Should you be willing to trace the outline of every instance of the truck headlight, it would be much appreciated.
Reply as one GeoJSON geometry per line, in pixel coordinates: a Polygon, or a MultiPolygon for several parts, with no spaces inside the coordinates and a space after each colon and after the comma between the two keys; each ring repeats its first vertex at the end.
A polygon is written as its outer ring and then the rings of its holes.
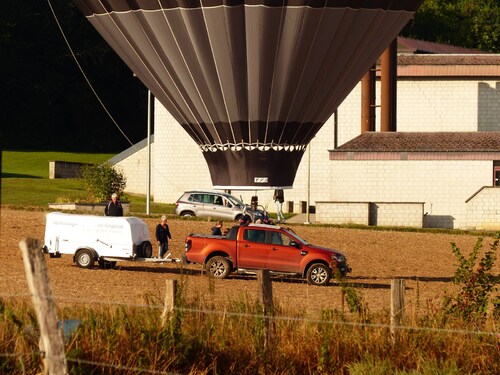
{"type": "Polygon", "coordinates": [[[344,255],[338,254],[332,254],[331,258],[333,262],[334,261],[335,261],[339,263],[345,263],[346,259],[344,255]]]}

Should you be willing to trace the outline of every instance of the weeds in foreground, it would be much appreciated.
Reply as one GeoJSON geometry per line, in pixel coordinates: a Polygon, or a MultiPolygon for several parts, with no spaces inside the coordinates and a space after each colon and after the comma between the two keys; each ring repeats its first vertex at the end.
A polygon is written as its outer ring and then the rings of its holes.
{"type": "Polygon", "coordinates": [[[452,250],[459,264],[454,277],[454,283],[460,286],[460,290],[457,295],[446,295],[444,299],[443,318],[447,320],[450,316],[461,320],[469,327],[480,329],[485,325],[489,310],[492,309],[493,316],[497,318],[500,317],[500,296],[494,294],[498,289],[499,275],[494,275],[492,271],[496,260],[496,253],[499,242],[498,235],[490,245],[490,249],[483,254],[480,259],[483,242],[483,238],[479,238],[468,257],[465,256],[455,243],[452,243],[452,250]]]}
{"type": "MultiPolygon", "coordinates": [[[[500,354],[499,338],[489,334],[474,332],[466,334],[445,330],[446,326],[441,330],[410,329],[402,331],[396,344],[391,339],[386,316],[369,314],[370,324],[365,324],[351,314],[335,310],[322,311],[319,321],[296,317],[274,319],[271,341],[266,350],[263,346],[261,307],[257,301],[247,300],[232,303],[236,310],[211,313],[201,305],[196,306],[184,305],[182,309],[175,309],[167,318],[166,325],[162,320],[162,310],[156,305],[138,307],[122,306],[75,307],[60,309],[59,316],[64,320],[76,320],[81,323],[66,338],[66,353],[70,374],[123,374],[160,371],[188,374],[221,374],[228,373],[251,374],[328,374],[397,373],[401,374],[442,373],[498,373],[500,369],[497,359],[500,354]]],[[[40,371],[40,354],[38,349],[37,328],[32,308],[26,303],[1,300],[0,321],[0,373],[21,373],[34,374],[40,371]]]]}
{"type": "MultiPolygon", "coordinates": [[[[213,298],[218,291],[212,281],[203,299],[203,291],[189,301],[184,293],[184,277],[176,290],[174,310],[165,315],[159,297],[147,295],[143,306],[102,306],[84,307],[76,306],[60,308],[58,314],[63,322],[79,322],[65,333],[66,356],[70,374],[122,374],[166,372],[185,374],[375,374],[425,374],[500,373],[500,336],[498,332],[498,296],[494,295],[499,278],[491,273],[496,259],[497,238],[481,257],[481,238],[467,258],[453,243],[452,250],[459,262],[454,281],[462,287],[456,295],[447,295],[443,305],[428,307],[428,316],[413,321],[425,322],[426,326],[408,326],[400,329],[396,341],[390,334],[389,313],[372,314],[354,287],[339,279],[339,295],[347,304],[348,311],[332,309],[321,311],[319,319],[307,318],[292,308],[275,303],[276,307],[269,317],[263,317],[263,305],[246,294],[227,304],[224,310],[218,310],[213,298]],[[272,334],[267,338],[265,322],[267,318],[272,320],[272,334]]],[[[38,348],[39,333],[33,308],[25,301],[0,299],[0,374],[40,374],[41,354],[38,348]]]]}

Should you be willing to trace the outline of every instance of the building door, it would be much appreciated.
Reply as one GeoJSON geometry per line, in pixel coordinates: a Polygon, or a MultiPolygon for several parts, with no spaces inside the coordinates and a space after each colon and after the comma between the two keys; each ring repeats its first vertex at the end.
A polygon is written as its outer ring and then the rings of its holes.
{"type": "Polygon", "coordinates": [[[493,185],[494,186],[500,186],[500,166],[494,166],[493,185]]]}

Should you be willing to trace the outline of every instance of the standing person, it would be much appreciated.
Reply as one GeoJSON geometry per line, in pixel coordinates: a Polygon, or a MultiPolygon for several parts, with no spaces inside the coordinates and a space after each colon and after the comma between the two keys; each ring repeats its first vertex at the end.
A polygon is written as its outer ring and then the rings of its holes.
{"type": "Polygon", "coordinates": [[[217,221],[215,226],[211,228],[212,232],[212,235],[222,235],[222,229],[223,223],[220,219],[219,221],[217,221]]]}
{"type": "Polygon", "coordinates": [[[277,220],[278,223],[285,223],[285,219],[283,213],[282,208],[284,200],[284,194],[283,189],[275,189],[273,197],[275,204],[276,204],[277,220]]]}
{"type": "Polygon", "coordinates": [[[117,193],[113,193],[111,197],[111,201],[105,206],[105,211],[104,209],[105,216],[123,216],[123,208],[121,203],[118,199],[117,193]]]}
{"type": "Polygon", "coordinates": [[[162,214],[160,223],[156,227],[155,235],[158,243],[159,249],[159,254],[158,258],[163,258],[168,250],[168,239],[172,239],[167,222],[167,216],[162,214]]]}

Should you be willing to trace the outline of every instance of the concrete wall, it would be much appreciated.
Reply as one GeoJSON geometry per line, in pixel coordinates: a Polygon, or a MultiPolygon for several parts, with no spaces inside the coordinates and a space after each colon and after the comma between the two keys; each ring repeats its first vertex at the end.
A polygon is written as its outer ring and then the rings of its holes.
{"type": "Polygon", "coordinates": [[[423,224],[423,203],[414,202],[324,202],[316,202],[316,222],[335,224],[352,224],[380,226],[407,227],[422,228],[423,224]]]}
{"type": "Polygon", "coordinates": [[[370,225],[379,226],[387,226],[406,227],[423,228],[423,203],[401,202],[374,202],[370,204],[370,225]]]}
{"type": "Polygon", "coordinates": [[[49,161],[49,179],[66,178],[81,178],[81,168],[84,166],[89,164],[75,162],[57,161],[49,161]]]}
{"type": "Polygon", "coordinates": [[[500,187],[493,187],[489,186],[487,187],[483,187],[467,200],[467,227],[471,229],[484,230],[500,230],[500,187]]]}
{"type": "MultiPolygon", "coordinates": [[[[105,208],[108,203],[97,203],[93,204],[89,203],[49,203],[48,207],[53,210],[60,211],[73,211],[87,213],[95,213],[99,214],[104,215],[105,208]]],[[[122,204],[123,211],[124,217],[128,215],[130,210],[129,203],[121,202],[122,204]]]]}
{"type": "MultiPolygon", "coordinates": [[[[146,140],[143,141],[131,147],[108,161],[117,168],[116,169],[123,173],[127,179],[125,191],[133,193],[142,194],[147,194],[148,162],[148,146],[146,140]]],[[[153,157],[155,154],[154,142],[152,140],[151,149],[151,195],[154,195],[154,184],[156,173],[154,173],[153,157]]]]}
{"type": "Polygon", "coordinates": [[[332,200],[336,201],[393,202],[424,202],[425,227],[461,228],[467,226],[467,206],[466,201],[479,187],[492,184],[492,171],[493,165],[491,161],[432,160],[427,161],[395,160],[379,161],[375,159],[365,161],[332,161],[332,174],[340,177],[332,180],[332,200]]]}
{"type": "Polygon", "coordinates": [[[369,202],[338,202],[318,201],[316,204],[316,222],[335,224],[348,224],[369,225],[369,202]]]}

